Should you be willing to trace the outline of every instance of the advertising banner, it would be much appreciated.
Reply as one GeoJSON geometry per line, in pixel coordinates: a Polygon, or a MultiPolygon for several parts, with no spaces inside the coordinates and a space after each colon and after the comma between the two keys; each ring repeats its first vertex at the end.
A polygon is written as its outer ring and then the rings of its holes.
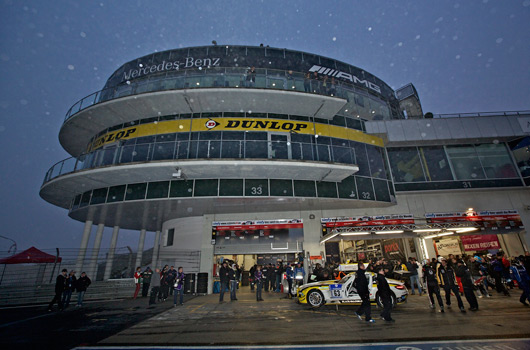
{"type": "Polygon", "coordinates": [[[406,258],[402,239],[391,239],[387,240],[382,240],[383,257],[384,257],[388,260],[400,260],[401,262],[405,262],[406,258]]]}
{"type": "Polygon", "coordinates": [[[497,235],[491,234],[487,235],[471,235],[461,236],[461,240],[465,251],[476,251],[487,250],[500,249],[500,246],[497,235]]]}
{"type": "Polygon", "coordinates": [[[458,239],[450,238],[448,239],[442,239],[438,242],[436,244],[435,242],[438,253],[438,255],[446,256],[450,254],[457,255],[461,255],[462,253],[459,243],[458,239]]]}
{"type": "Polygon", "coordinates": [[[497,230],[501,230],[520,229],[524,228],[519,214],[517,210],[497,210],[495,211],[472,211],[462,212],[440,213],[426,213],[425,216],[428,223],[467,222],[465,221],[473,222],[486,229],[497,230]]]}
{"type": "Polygon", "coordinates": [[[414,224],[414,218],[412,214],[395,214],[391,215],[371,216],[346,217],[324,218],[321,219],[321,224],[325,227],[329,228],[344,227],[371,226],[388,225],[414,224]]]}

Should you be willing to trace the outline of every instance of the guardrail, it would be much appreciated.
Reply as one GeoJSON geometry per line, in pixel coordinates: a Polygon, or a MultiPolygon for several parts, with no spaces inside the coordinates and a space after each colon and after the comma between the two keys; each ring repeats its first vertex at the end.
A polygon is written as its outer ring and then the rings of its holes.
{"type": "Polygon", "coordinates": [[[530,116],[530,110],[524,110],[522,111],[510,111],[488,112],[482,112],[464,113],[442,114],[433,114],[433,118],[456,118],[479,117],[483,117],[506,116],[530,116]]]}

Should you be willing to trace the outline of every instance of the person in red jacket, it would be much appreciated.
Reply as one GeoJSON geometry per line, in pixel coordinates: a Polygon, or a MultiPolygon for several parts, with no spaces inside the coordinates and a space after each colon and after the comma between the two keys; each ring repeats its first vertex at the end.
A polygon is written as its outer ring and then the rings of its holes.
{"type": "Polygon", "coordinates": [[[133,299],[136,299],[140,289],[141,288],[141,284],[140,280],[141,276],[141,268],[139,267],[138,266],[134,275],[134,278],[136,286],[134,294],[133,299]]]}

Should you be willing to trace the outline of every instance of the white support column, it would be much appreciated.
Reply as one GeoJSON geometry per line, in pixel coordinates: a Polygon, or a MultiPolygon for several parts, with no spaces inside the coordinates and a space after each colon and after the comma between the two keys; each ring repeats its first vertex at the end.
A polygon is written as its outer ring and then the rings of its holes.
{"type": "Polygon", "coordinates": [[[136,262],[134,266],[135,272],[137,267],[141,266],[142,257],[143,253],[145,239],[146,233],[146,229],[142,229],[140,232],[140,236],[139,240],[137,253],[136,262]]]}
{"type": "Polygon", "coordinates": [[[85,258],[89,240],[93,222],[94,221],[88,220],[85,223],[80,249],[79,251],[75,269],[76,272],[80,273],[82,268],[83,268],[83,263],[85,258]]]}
{"type": "Polygon", "coordinates": [[[159,244],[161,231],[156,231],[155,236],[155,238],[153,250],[153,254],[151,266],[151,268],[154,272],[154,270],[157,266],[158,268],[157,263],[159,251],[159,244]]]}
{"type": "Polygon", "coordinates": [[[108,280],[109,279],[111,275],[114,256],[115,251],[117,243],[119,228],[119,226],[114,226],[110,246],[109,252],[108,252],[106,264],[104,276],[104,280],[108,280]]]}
{"type": "Polygon", "coordinates": [[[86,271],[87,275],[92,281],[96,281],[97,267],[97,259],[99,254],[104,228],[104,224],[100,223],[98,226],[95,239],[91,257],[89,267],[86,271]]]}

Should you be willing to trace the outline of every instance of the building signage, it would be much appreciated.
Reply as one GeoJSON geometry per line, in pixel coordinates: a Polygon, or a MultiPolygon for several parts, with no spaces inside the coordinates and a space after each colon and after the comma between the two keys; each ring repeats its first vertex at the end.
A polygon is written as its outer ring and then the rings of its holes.
{"type": "Polygon", "coordinates": [[[377,85],[367,80],[361,80],[356,76],[349,73],[344,72],[334,69],[317,65],[313,65],[309,70],[309,72],[316,72],[319,74],[325,75],[348,81],[354,84],[362,85],[376,92],[381,93],[381,88],[377,85]]]}
{"type": "Polygon", "coordinates": [[[195,58],[190,56],[182,59],[183,60],[169,61],[165,61],[165,60],[158,64],[149,65],[139,64],[137,68],[132,69],[132,68],[127,71],[123,72],[122,82],[138,78],[151,74],[190,68],[201,68],[220,67],[220,57],[209,57],[195,58]]]}
{"type": "Polygon", "coordinates": [[[493,234],[487,235],[469,235],[461,236],[461,240],[465,251],[472,251],[493,250],[500,249],[499,241],[497,235],[493,234]]]}
{"type": "Polygon", "coordinates": [[[494,211],[472,211],[462,212],[440,213],[429,213],[425,214],[428,223],[459,222],[465,222],[467,221],[474,222],[486,228],[490,227],[493,229],[503,228],[507,229],[514,228],[524,228],[519,214],[517,210],[498,210],[494,211]]]}
{"type": "Polygon", "coordinates": [[[308,128],[312,124],[303,122],[289,122],[266,120],[231,119],[223,120],[220,122],[210,119],[205,123],[205,127],[211,130],[221,125],[226,130],[234,129],[237,130],[272,130],[290,132],[298,132],[308,128]]]}
{"type": "Polygon", "coordinates": [[[267,230],[274,229],[297,228],[303,228],[303,219],[280,219],[278,220],[265,220],[243,221],[218,221],[212,222],[212,228],[218,231],[223,230],[237,231],[246,230],[267,230]]]}
{"type": "Polygon", "coordinates": [[[438,255],[446,256],[450,254],[456,255],[460,255],[462,253],[460,247],[458,239],[451,238],[449,239],[442,239],[438,242],[435,243],[436,245],[438,255]]]}
{"type": "Polygon", "coordinates": [[[391,225],[414,224],[414,218],[412,214],[395,214],[391,215],[371,216],[346,217],[326,218],[321,218],[321,224],[328,228],[342,227],[361,226],[368,226],[391,225]]]}
{"type": "Polygon", "coordinates": [[[403,241],[400,239],[391,239],[387,240],[382,240],[382,252],[384,257],[388,260],[401,260],[403,263],[406,259],[403,245],[403,241]]]}

